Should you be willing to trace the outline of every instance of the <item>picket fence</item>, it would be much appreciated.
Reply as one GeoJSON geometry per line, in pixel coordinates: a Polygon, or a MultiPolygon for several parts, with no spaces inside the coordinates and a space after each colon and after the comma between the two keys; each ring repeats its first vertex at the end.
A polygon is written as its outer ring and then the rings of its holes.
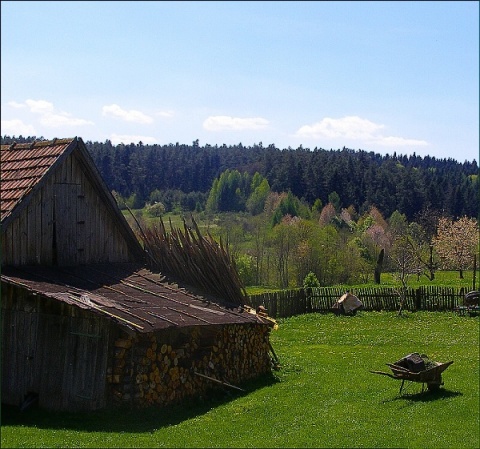
{"type": "MultiPolygon", "coordinates": [[[[335,301],[345,293],[345,289],[333,287],[310,288],[307,294],[304,289],[294,289],[253,295],[249,296],[252,307],[264,306],[267,310],[269,315],[275,318],[279,318],[314,312],[323,313],[329,312],[335,301]]],[[[416,311],[422,310],[433,311],[452,311],[456,307],[463,305],[465,295],[469,290],[464,287],[451,287],[424,286],[417,288],[407,288],[403,305],[403,310],[416,311]]],[[[400,309],[400,299],[397,290],[393,287],[373,287],[369,288],[355,288],[352,292],[361,300],[366,311],[395,311],[400,309]]]]}

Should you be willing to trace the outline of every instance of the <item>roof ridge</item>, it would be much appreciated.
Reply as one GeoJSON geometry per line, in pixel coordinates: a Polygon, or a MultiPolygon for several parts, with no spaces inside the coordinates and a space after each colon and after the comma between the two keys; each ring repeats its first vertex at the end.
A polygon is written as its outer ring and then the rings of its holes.
{"type": "Polygon", "coordinates": [[[76,138],[63,138],[61,139],[57,138],[53,138],[55,139],[44,141],[36,141],[34,147],[42,147],[47,146],[62,145],[73,142],[76,138]]]}
{"type": "Polygon", "coordinates": [[[2,144],[1,146],[2,150],[19,150],[32,149],[51,146],[63,145],[68,144],[74,141],[78,140],[76,136],[72,138],[56,138],[49,140],[39,140],[35,139],[34,141],[26,143],[19,143],[15,141],[10,144],[2,144]]]}

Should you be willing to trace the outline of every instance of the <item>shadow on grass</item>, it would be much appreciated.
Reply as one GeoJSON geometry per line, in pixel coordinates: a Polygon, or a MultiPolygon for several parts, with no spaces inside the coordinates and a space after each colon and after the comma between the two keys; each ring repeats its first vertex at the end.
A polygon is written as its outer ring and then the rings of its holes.
{"type": "Polygon", "coordinates": [[[407,393],[399,394],[394,398],[387,400],[383,401],[383,403],[398,401],[400,400],[407,401],[410,403],[421,402],[430,402],[442,399],[445,399],[464,395],[463,393],[444,389],[440,389],[435,391],[431,391],[427,390],[423,392],[418,392],[409,394],[407,393]]]}
{"type": "Polygon", "coordinates": [[[135,433],[152,432],[164,427],[172,426],[206,413],[210,410],[262,388],[267,387],[279,382],[278,378],[273,373],[244,383],[242,387],[246,390],[245,392],[224,388],[217,388],[210,390],[203,398],[199,397],[185,400],[183,403],[161,408],[153,406],[145,408],[110,408],[98,411],[86,412],[71,412],[49,411],[34,407],[22,413],[18,406],[13,406],[2,404],[1,417],[2,426],[23,426],[47,429],[66,429],[90,432],[100,431],[105,432],[124,432],[135,433]]]}

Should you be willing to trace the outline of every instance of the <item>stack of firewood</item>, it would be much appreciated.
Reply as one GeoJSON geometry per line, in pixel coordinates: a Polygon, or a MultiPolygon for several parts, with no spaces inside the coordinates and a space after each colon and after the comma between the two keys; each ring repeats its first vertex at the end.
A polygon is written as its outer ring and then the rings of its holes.
{"type": "Polygon", "coordinates": [[[139,337],[127,337],[116,340],[112,366],[108,368],[107,380],[112,386],[113,395],[120,402],[132,402],[138,405],[167,404],[180,401],[185,398],[204,393],[207,389],[221,384],[231,386],[269,371],[271,367],[271,360],[269,354],[269,327],[259,325],[237,325],[224,326],[216,331],[193,329],[188,342],[173,346],[167,343],[163,343],[154,335],[139,337]]]}
{"type": "Polygon", "coordinates": [[[170,229],[168,233],[161,217],[158,225],[152,227],[144,228],[137,222],[139,235],[154,267],[164,273],[168,273],[183,281],[236,305],[250,305],[249,300],[242,282],[239,277],[235,263],[228,250],[228,246],[224,245],[221,239],[217,243],[209,232],[205,237],[201,233],[197,224],[192,216],[192,227],[188,226],[184,219],[184,230],[174,228],[170,220],[170,229]]]}

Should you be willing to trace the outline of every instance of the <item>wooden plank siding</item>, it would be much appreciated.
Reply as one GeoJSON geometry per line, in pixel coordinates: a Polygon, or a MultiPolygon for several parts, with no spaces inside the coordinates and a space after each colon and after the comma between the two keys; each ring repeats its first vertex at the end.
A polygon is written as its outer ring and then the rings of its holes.
{"type": "Polygon", "coordinates": [[[81,186],[77,184],[65,183],[56,183],[54,187],[55,197],[54,207],[55,223],[55,235],[57,262],[59,266],[78,265],[77,256],[78,251],[77,240],[77,198],[80,192],[81,186]]]}
{"type": "Polygon", "coordinates": [[[37,210],[41,208],[40,196],[35,196],[32,201],[27,211],[27,234],[25,237],[27,244],[26,254],[31,254],[33,259],[34,258],[37,262],[40,255],[37,248],[37,241],[40,230],[37,230],[37,227],[41,227],[41,221],[34,218],[42,213],[37,210]]]}
{"type": "Polygon", "coordinates": [[[12,221],[2,233],[2,265],[19,265],[32,264],[51,265],[57,255],[58,266],[75,265],[81,263],[124,262],[133,261],[125,239],[118,227],[118,223],[104,203],[76,156],[72,152],[45,183],[21,212],[18,218],[12,221]],[[54,227],[56,242],[56,256],[54,246],[54,227]]]}
{"type": "Polygon", "coordinates": [[[37,235],[38,240],[36,240],[39,251],[39,259],[36,263],[43,265],[51,265],[53,262],[53,254],[52,250],[53,246],[53,204],[54,200],[53,195],[53,187],[52,183],[46,183],[44,187],[38,192],[38,199],[41,205],[39,209],[37,209],[37,214],[36,218],[40,224],[40,229],[37,235]]]}
{"type": "Polygon", "coordinates": [[[1,233],[1,253],[0,257],[3,259],[5,258],[5,254],[13,254],[13,230],[14,228],[10,226],[1,233]]]}
{"type": "Polygon", "coordinates": [[[19,264],[24,266],[27,262],[27,251],[28,229],[28,211],[25,211],[25,213],[21,214],[19,218],[19,228],[16,242],[14,242],[19,248],[19,264]]]}
{"type": "Polygon", "coordinates": [[[108,344],[109,326],[105,326],[100,318],[92,314],[88,316],[72,318],[68,338],[68,345],[76,356],[70,359],[70,364],[65,367],[65,373],[63,391],[71,391],[70,400],[63,404],[63,408],[71,407],[72,403],[79,409],[87,408],[96,409],[104,407],[106,403],[106,374],[108,359],[108,344]]]}
{"type": "Polygon", "coordinates": [[[16,348],[10,351],[2,351],[2,380],[2,402],[20,405],[29,392],[38,393],[40,407],[61,410],[92,410],[104,407],[107,403],[106,374],[108,359],[108,348],[111,323],[102,317],[70,305],[28,294],[24,289],[8,286],[2,286],[2,307],[1,322],[4,347],[16,348]],[[9,332],[4,332],[8,326],[9,332]]]}
{"type": "MultiPolygon", "coordinates": [[[[329,312],[332,305],[345,293],[345,289],[334,287],[313,288],[308,296],[303,289],[296,289],[249,296],[253,307],[265,306],[270,316],[278,318],[313,312],[329,312]]],[[[413,311],[421,310],[436,311],[451,311],[463,303],[467,289],[463,287],[451,287],[425,286],[417,288],[407,288],[403,309],[413,311]]],[[[395,311],[399,309],[399,296],[394,287],[373,287],[369,288],[355,288],[353,292],[362,301],[365,311],[395,311]]]]}

